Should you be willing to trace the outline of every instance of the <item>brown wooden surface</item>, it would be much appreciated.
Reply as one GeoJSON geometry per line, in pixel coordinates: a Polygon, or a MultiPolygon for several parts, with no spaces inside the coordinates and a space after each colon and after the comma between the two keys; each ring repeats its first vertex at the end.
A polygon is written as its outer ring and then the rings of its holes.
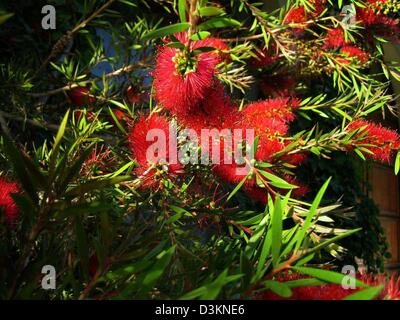
{"type": "Polygon", "coordinates": [[[380,220],[390,246],[389,250],[392,256],[387,262],[389,264],[400,263],[400,254],[399,250],[400,246],[400,223],[399,188],[398,177],[394,175],[394,171],[392,167],[376,164],[372,164],[369,174],[369,181],[372,187],[372,191],[369,196],[375,201],[379,208],[380,212],[380,220]]]}

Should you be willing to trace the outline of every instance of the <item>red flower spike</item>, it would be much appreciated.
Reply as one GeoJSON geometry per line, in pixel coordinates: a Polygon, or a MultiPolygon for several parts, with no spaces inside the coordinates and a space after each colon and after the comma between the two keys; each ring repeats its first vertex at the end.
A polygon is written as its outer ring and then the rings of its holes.
{"type": "MultiPolygon", "coordinates": [[[[218,63],[225,60],[229,60],[229,56],[228,52],[230,49],[228,45],[221,39],[210,37],[202,40],[194,41],[190,41],[190,49],[193,50],[199,49],[203,47],[211,47],[216,49],[210,52],[218,61],[218,63]]],[[[179,41],[185,45],[188,45],[188,34],[185,32],[181,32],[174,35],[179,41]]]]}
{"type": "Polygon", "coordinates": [[[195,56],[194,69],[183,74],[178,70],[180,61],[185,59],[180,51],[174,48],[163,47],[159,50],[157,58],[156,67],[154,74],[155,99],[165,108],[174,114],[187,112],[203,100],[207,91],[212,87],[215,68],[217,61],[211,53],[207,52],[195,56]]]}
{"type": "Polygon", "coordinates": [[[341,50],[342,53],[344,53],[345,57],[352,58],[354,58],[362,65],[366,64],[369,60],[370,58],[369,54],[357,47],[348,45],[349,46],[344,46],[341,50]]]}
{"type": "MultiPolygon", "coordinates": [[[[359,287],[346,289],[339,284],[331,284],[333,283],[320,286],[308,286],[292,288],[292,296],[289,298],[284,298],[270,291],[268,291],[255,295],[255,299],[264,300],[340,300],[356,292],[364,289],[363,287],[359,287]]],[[[400,277],[394,273],[389,277],[385,274],[361,274],[357,273],[357,279],[372,287],[383,285],[384,289],[380,293],[375,299],[378,300],[400,300],[400,277]]],[[[307,278],[310,278],[303,274],[287,271],[281,273],[275,277],[275,280],[282,282],[307,278]]]]}
{"type": "Polygon", "coordinates": [[[298,6],[300,7],[290,9],[290,10],[287,14],[284,20],[284,22],[288,24],[293,23],[305,23],[307,20],[307,13],[304,7],[302,6],[298,6]]]}
{"type": "MultiPolygon", "coordinates": [[[[314,19],[321,15],[324,10],[325,6],[326,0],[313,0],[312,3],[314,7],[313,11],[307,11],[304,6],[292,7],[287,14],[284,19],[284,23],[289,24],[291,23],[296,24],[302,24],[306,22],[310,19],[314,19]]],[[[305,29],[305,25],[301,27],[296,27],[293,31],[297,34],[301,33],[305,29]]]]}
{"type": "Polygon", "coordinates": [[[333,29],[330,29],[327,33],[324,39],[324,42],[323,49],[337,49],[351,43],[350,41],[346,41],[343,29],[341,28],[337,28],[333,29]]]}
{"type": "MultiPolygon", "coordinates": [[[[354,140],[353,144],[358,145],[362,145],[366,144],[365,148],[373,153],[373,154],[361,151],[365,156],[383,162],[389,162],[391,161],[396,150],[400,149],[400,136],[396,131],[386,128],[380,125],[369,122],[365,120],[358,120],[350,123],[348,127],[348,132],[353,132],[356,130],[360,130],[351,138],[354,140]],[[370,144],[374,146],[369,146],[370,144]]],[[[349,145],[347,150],[352,150],[355,148],[349,145]]]]}
{"type": "MultiPolygon", "coordinates": [[[[199,41],[192,41],[189,49],[194,50],[204,47],[215,47],[218,51],[203,52],[190,57],[184,55],[181,50],[164,46],[159,49],[154,74],[155,98],[161,105],[174,114],[182,114],[188,112],[200,103],[206,97],[207,93],[214,85],[214,77],[216,65],[227,58],[226,53],[220,53],[229,49],[227,45],[222,40],[213,38],[209,38],[199,41]]],[[[179,33],[174,36],[183,44],[187,45],[187,33],[179,33]]]]}
{"type": "Polygon", "coordinates": [[[287,124],[295,119],[295,117],[291,110],[292,106],[289,98],[276,98],[253,103],[244,108],[243,113],[244,121],[249,127],[254,128],[256,135],[261,136],[266,133],[283,135],[286,134],[288,128],[287,124]]]}
{"type": "MultiPolygon", "coordinates": [[[[319,286],[310,286],[298,287],[292,288],[292,296],[288,298],[285,298],[278,295],[271,291],[267,291],[256,295],[255,298],[258,300],[340,300],[351,294],[352,294],[360,290],[359,288],[353,289],[347,289],[343,288],[340,284],[327,284],[319,286]]],[[[276,276],[275,280],[283,283],[287,281],[303,279],[309,277],[298,273],[288,272],[284,272],[276,276]]]]}
{"type": "Polygon", "coordinates": [[[400,20],[398,16],[396,17],[392,16],[390,13],[398,13],[393,11],[393,7],[388,14],[385,14],[386,8],[388,8],[385,4],[390,1],[384,0],[367,0],[370,4],[365,8],[357,7],[356,18],[359,23],[370,33],[374,33],[380,36],[396,42],[400,40],[399,36],[400,32],[400,20]]]}
{"type": "Polygon", "coordinates": [[[10,182],[3,178],[0,178],[0,212],[4,213],[6,218],[9,223],[13,223],[16,219],[18,215],[18,208],[11,195],[15,193],[20,193],[20,189],[17,183],[10,182]]]}
{"type": "Polygon", "coordinates": [[[182,166],[177,160],[176,163],[169,163],[172,159],[171,152],[176,152],[176,150],[169,150],[170,139],[170,125],[168,119],[162,116],[155,114],[148,117],[142,116],[140,118],[133,127],[130,133],[129,138],[130,147],[133,156],[139,165],[139,167],[135,169],[135,173],[139,176],[143,176],[145,180],[141,187],[156,187],[158,184],[158,179],[160,171],[158,167],[162,167],[166,174],[171,178],[183,172],[182,170],[182,166]],[[156,143],[157,137],[153,140],[149,135],[153,129],[160,130],[164,133],[166,145],[166,149],[154,150],[154,153],[151,159],[147,159],[147,152],[150,146],[156,143]]]}
{"type": "Polygon", "coordinates": [[[241,115],[238,111],[238,108],[225,93],[221,84],[216,83],[213,88],[208,91],[203,101],[194,110],[179,112],[177,116],[179,123],[185,126],[186,128],[195,130],[198,135],[200,135],[202,129],[212,129],[214,128],[220,130],[225,128],[230,129],[240,128],[241,115]]]}

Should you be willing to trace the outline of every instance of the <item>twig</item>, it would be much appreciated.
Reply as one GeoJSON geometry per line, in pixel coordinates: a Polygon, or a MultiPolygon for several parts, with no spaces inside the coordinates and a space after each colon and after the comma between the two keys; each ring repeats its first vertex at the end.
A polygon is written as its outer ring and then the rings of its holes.
{"type": "Polygon", "coordinates": [[[191,25],[189,31],[189,40],[191,37],[191,35],[195,32],[198,19],[198,17],[196,13],[197,5],[197,0],[190,0],[190,5],[189,18],[189,22],[191,25]]]}
{"type": "Polygon", "coordinates": [[[14,120],[21,122],[25,122],[37,127],[39,127],[54,131],[58,131],[59,127],[59,126],[54,124],[42,123],[38,121],[34,120],[28,119],[10,114],[3,111],[0,111],[0,121],[1,123],[1,118],[6,118],[14,120]]]}
{"type": "Polygon", "coordinates": [[[69,84],[59,88],[40,93],[30,93],[27,95],[34,97],[40,97],[53,95],[66,91],[72,90],[72,89],[89,83],[93,81],[96,81],[101,80],[104,78],[109,79],[113,77],[121,75],[121,74],[130,72],[139,66],[145,66],[145,64],[139,63],[135,64],[132,64],[119,69],[107,74],[103,77],[99,77],[90,79],[83,81],[79,81],[79,84],[75,83],[69,84]]]}
{"type": "Polygon", "coordinates": [[[42,72],[49,62],[59,54],[63,50],[65,46],[80,29],[85,27],[91,21],[103,11],[111,5],[115,0],[110,0],[93,13],[86,19],[80,23],[75,26],[72,30],[68,31],[64,36],[59,39],[53,47],[49,55],[36,72],[33,77],[35,77],[42,72]]]}

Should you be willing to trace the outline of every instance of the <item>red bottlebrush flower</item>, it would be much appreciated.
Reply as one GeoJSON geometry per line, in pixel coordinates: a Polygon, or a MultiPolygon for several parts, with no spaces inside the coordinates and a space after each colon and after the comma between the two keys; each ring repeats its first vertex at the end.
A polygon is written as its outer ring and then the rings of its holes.
{"type": "Polygon", "coordinates": [[[158,53],[154,77],[155,96],[158,102],[165,108],[175,114],[183,113],[187,112],[203,100],[207,92],[212,88],[214,77],[215,67],[218,62],[212,54],[208,52],[198,54],[192,60],[192,66],[187,66],[185,71],[185,66],[187,58],[183,56],[182,52],[178,49],[167,47],[162,47],[158,53]]]}
{"type": "Polygon", "coordinates": [[[385,295],[385,299],[394,300],[400,300],[400,278],[397,274],[393,273],[385,287],[384,293],[385,295]]]}
{"type": "Polygon", "coordinates": [[[194,109],[178,113],[177,116],[179,123],[189,129],[194,129],[199,136],[202,129],[234,129],[240,127],[241,116],[236,105],[232,103],[229,97],[225,93],[221,84],[215,84],[213,88],[208,91],[203,101],[194,109]]]}
{"type": "Polygon", "coordinates": [[[72,103],[77,106],[84,106],[92,104],[97,100],[92,96],[90,96],[90,91],[88,87],[79,87],[71,90],[68,95],[72,103]]]}
{"type": "Polygon", "coordinates": [[[212,171],[224,181],[228,183],[237,184],[243,180],[243,179],[247,174],[247,173],[239,171],[237,170],[246,167],[243,165],[239,165],[235,163],[231,163],[233,164],[222,164],[213,166],[212,171]]]}
{"type": "MultiPolygon", "coordinates": [[[[350,132],[359,131],[351,138],[354,140],[353,145],[360,145],[371,152],[371,153],[360,151],[366,156],[382,162],[389,162],[391,161],[395,150],[400,149],[400,136],[396,131],[383,127],[378,124],[371,123],[365,120],[352,121],[348,126],[348,131],[350,132]]],[[[349,145],[347,150],[352,150],[355,148],[349,145]]]]}
{"type": "Polygon", "coordinates": [[[156,114],[153,114],[148,117],[142,116],[133,127],[129,136],[130,148],[133,156],[139,165],[139,167],[135,169],[135,173],[139,176],[143,176],[145,180],[141,187],[154,187],[158,185],[157,179],[160,175],[160,166],[170,178],[182,172],[182,166],[172,153],[176,153],[176,149],[170,151],[170,124],[167,118],[156,114]],[[164,148],[158,148],[151,151],[149,148],[157,142],[159,144],[163,144],[165,142],[164,148]],[[162,139],[165,138],[163,142],[156,139],[162,139]]]}
{"type": "Polygon", "coordinates": [[[293,121],[295,117],[292,111],[291,103],[289,98],[274,98],[276,99],[271,99],[253,103],[244,108],[243,113],[244,121],[249,127],[254,128],[256,135],[261,136],[266,133],[277,133],[283,136],[287,131],[287,123],[293,121]]]}
{"type": "MultiPolygon", "coordinates": [[[[222,62],[224,60],[229,60],[229,56],[228,52],[230,49],[228,45],[221,39],[210,37],[202,40],[194,41],[190,41],[190,49],[193,50],[199,49],[203,47],[211,47],[217,49],[214,51],[209,52],[214,55],[214,57],[218,59],[218,62],[222,62]]],[[[182,43],[186,45],[188,44],[188,34],[185,32],[182,32],[175,34],[175,37],[182,43]]]]}
{"type": "MultiPolygon", "coordinates": [[[[271,291],[267,291],[256,295],[254,299],[261,300],[340,300],[360,290],[361,288],[350,289],[346,289],[339,284],[326,284],[319,286],[310,286],[298,287],[292,288],[292,296],[288,298],[285,298],[278,295],[271,291]]],[[[298,273],[288,272],[284,272],[276,276],[275,280],[282,282],[307,278],[309,277],[298,273]]]]}
{"type": "Polygon", "coordinates": [[[384,285],[384,289],[382,290],[376,300],[400,300],[400,278],[398,274],[394,273],[389,277],[385,274],[361,274],[360,280],[367,284],[367,285],[372,286],[384,285]]]}
{"type": "MultiPolygon", "coordinates": [[[[345,56],[349,58],[353,58],[353,57],[362,65],[366,64],[369,60],[370,58],[369,54],[365,52],[357,47],[348,45],[349,46],[344,46],[341,50],[342,54],[343,52],[345,56]]],[[[343,62],[346,61],[345,59],[343,62]]]]}
{"type": "Polygon", "coordinates": [[[3,178],[0,178],[0,212],[4,213],[7,221],[10,223],[14,222],[18,214],[18,208],[11,195],[14,193],[20,193],[20,189],[17,183],[10,182],[3,178]]]}
{"type": "Polygon", "coordinates": [[[357,7],[356,18],[360,23],[366,30],[367,32],[371,32],[376,34],[382,37],[384,37],[393,41],[398,41],[400,32],[400,20],[398,14],[398,8],[395,6],[390,6],[391,1],[383,0],[368,0],[369,4],[366,8],[357,7]]]}
{"type": "Polygon", "coordinates": [[[337,284],[327,284],[320,286],[309,286],[293,288],[292,291],[292,296],[289,298],[284,298],[276,294],[271,291],[267,291],[266,293],[260,295],[257,299],[266,300],[341,300],[346,297],[360,290],[358,289],[344,289],[341,285],[337,284]]]}
{"type": "Polygon", "coordinates": [[[307,160],[307,156],[305,154],[301,154],[297,153],[295,154],[291,154],[280,157],[281,160],[285,161],[285,162],[294,166],[297,166],[303,163],[307,160]]]}
{"type": "MultiPolygon", "coordinates": [[[[204,52],[194,55],[192,53],[186,55],[179,49],[172,48],[165,46],[159,49],[154,76],[155,95],[158,102],[164,107],[175,114],[180,114],[185,113],[202,102],[205,97],[214,84],[214,77],[216,65],[228,57],[226,52],[229,48],[222,40],[214,38],[209,38],[202,40],[190,42],[190,51],[205,47],[214,47],[218,51],[204,52]]],[[[174,36],[183,44],[187,45],[187,33],[179,33],[174,36]]]]}
{"type": "Polygon", "coordinates": [[[295,90],[296,86],[296,80],[289,75],[279,75],[277,76],[270,76],[263,79],[260,83],[260,88],[264,95],[268,97],[274,97],[272,98],[281,97],[296,96],[295,90]]]}
{"type": "Polygon", "coordinates": [[[215,38],[206,38],[206,39],[198,41],[192,42],[193,44],[193,49],[197,49],[203,47],[211,47],[216,49],[216,51],[214,52],[210,52],[213,53],[217,58],[219,63],[223,61],[229,61],[230,59],[229,51],[230,49],[228,45],[223,41],[221,39],[215,38]]]}
{"type": "Polygon", "coordinates": [[[259,143],[255,157],[257,160],[270,161],[274,154],[282,150],[285,146],[279,137],[285,135],[288,130],[288,123],[294,120],[295,117],[292,111],[293,107],[298,105],[297,100],[293,100],[293,106],[290,98],[276,98],[253,103],[244,108],[242,112],[243,116],[243,123],[249,128],[254,129],[254,134],[259,137],[259,143]]]}
{"type": "Polygon", "coordinates": [[[297,24],[301,23],[305,23],[307,20],[307,13],[304,7],[302,6],[300,6],[296,8],[291,8],[287,14],[284,19],[284,22],[288,24],[293,23],[297,23],[297,24]]]}
{"type": "Polygon", "coordinates": [[[317,17],[321,15],[325,9],[326,0],[314,0],[313,3],[315,10],[313,12],[314,17],[317,17]]]}
{"type": "Polygon", "coordinates": [[[323,48],[326,49],[337,49],[350,43],[350,41],[346,41],[344,32],[342,28],[336,28],[334,29],[330,29],[327,33],[324,39],[324,43],[323,48]]]}
{"type": "MultiPolygon", "coordinates": [[[[256,295],[254,299],[265,300],[340,300],[355,292],[365,289],[362,287],[357,287],[353,289],[347,289],[338,284],[328,284],[320,286],[308,286],[292,288],[292,296],[288,298],[284,298],[276,294],[271,291],[267,291],[256,295]]],[[[400,299],[400,277],[394,273],[389,277],[385,274],[357,274],[357,278],[361,281],[370,286],[374,286],[383,285],[384,287],[380,294],[374,299],[379,300],[396,300],[400,299]]],[[[308,276],[298,273],[287,271],[276,276],[275,280],[282,282],[307,278],[308,276]]]]}
{"type": "MultiPolygon", "coordinates": [[[[314,10],[308,11],[308,13],[304,6],[292,7],[287,14],[284,19],[284,23],[290,24],[291,23],[301,24],[307,22],[307,20],[318,17],[324,11],[326,0],[313,0],[312,3],[314,7],[314,10]]],[[[299,28],[294,28],[299,30],[296,31],[301,31],[305,28],[303,27],[299,28]]]]}
{"type": "Polygon", "coordinates": [[[274,154],[284,149],[285,145],[278,137],[266,134],[267,135],[260,135],[258,146],[255,156],[255,159],[261,161],[272,161],[273,159],[274,154]]]}
{"type": "Polygon", "coordinates": [[[111,151],[110,147],[106,147],[102,144],[99,149],[97,144],[89,156],[84,162],[81,169],[81,174],[83,175],[87,175],[94,169],[98,168],[101,170],[105,170],[101,172],[107,172],[107,168],[111,166],[114,159],[111,156],[111,151]]]}
{"type": "Polygon", "coordinates": [[[255,68],[262,68],[267,67],[273,64],[281,59],[277,53],[274,47],[270,48],[256,51],[256,57],[252,58],[249,62],[252,67],[255,68]]]}
{"type": "Polygon", "coordinates": [[[244,190],[248,196],[256,202],[262,204],[266,204],[268,201],[268,196],[269,194],[267,189],[253,185],[251,186],[246,186],[245,185],[244,190]]]}

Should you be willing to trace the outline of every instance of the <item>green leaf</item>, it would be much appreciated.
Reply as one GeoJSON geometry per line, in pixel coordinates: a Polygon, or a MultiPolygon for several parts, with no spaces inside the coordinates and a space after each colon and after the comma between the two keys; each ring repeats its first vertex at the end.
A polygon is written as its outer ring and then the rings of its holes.
{"type": "Polygon", "coordinates": [[[228,271],[226,268],[223,273],[212,283],[210,285],[206,286],[206,290],[204,294],[200,297],[200,299],[205,300],[212,300],[216,299],[219,295],[222,289],[225,285],[229,283],[240,279],[243,275],[243,274],[234,275],[230,276],[227,276],[228,271]]]}
{"type": "Polygon", "coordinates": [[[130,176],[120,176],[111,178],[104,179],[92,180],[72,188],[66,192],[66,196],[74,196],[81,195],[88,192],[95,190],[103,189],[105,187],[117,184],[126,181],[130,180],[133,178],[130,176]]]}
{"type": "Polygon", "coordinates": [[[198,32],[193,35],[192,34],[191,40],[196,41],[205,39],[211,35],[211,33],[207,31],[202,31],[198,32]]]}
{"type": "Polygon", "coordinates": [[[203,31],[216,28],[235,27],[239,26],[242,24],[240,22],[234,19],[226,18],[213,18],[199,25],[198,28],[199,30],[203,31]]]}
{"type": "Polygon", "coordinates": [[[178,10],[180,19],[182,23],[183,23],[187,22],[186,15],[186,11],[187,7],[186,0],[179,0],[178,3],[178,10]]]}
{"type": "Polygon", "coordinates": [[[261,238],[263,236],[265,236],[265,230],[269,219],[269,215],[266,214],[259,224],[251,237],[248,241],[248,243],[245,249],[245,253],[249,259],[253,254],[258,246],[261,238]]]}
{"type": "Polygon", "coordinates": [[[261,252],[257,267],[256,272],[258,277],[261,278],[262,276],[262,274],[261,273],[264,267],[264,265],[268,256],[270,252],[272,241],[272,233],[270,232],[265,236],[264,240],[263,245],[261,249],[261,252]]]}
{"type": "Polygon", "coordinates": [[[243,185],[247,179],[247,176],[243,178],[240,182],[234,189],[230,194],[227,199],[226,201],[229,201],[238,191],[243,185]]]}
{"type": "Polygon", "coordinates": [[[32,222],[37,213],[37,209],[30,198],[28,196],[19,194],[11,194],[11,196],[20,210],[21,214],[23,211],[24,215],[24,219],[27,218],[32,222]]]}
{"type": "Polygon", "coordinates": [[[253,266],[249,259],[247,257],[244,251],[241,251],[240,258],[240,272],[244,274],[243,281],[243,288],[247,289],[251,281],[251,280],[253,273],[253,266]]]}
{"type": "Polygon", "coordinates": [[[363,160],[365,161],[367,159],[365,157],[360,150],[356,149],[354,149],[355,153],[363,160]]]}
{"type": "Polygon", "coordinates": [[[301,279],[286,281],[285,284],[290,288],[302,287],[309,286],[320,286],[326,284],[326,282],[318,279],[312,278],[304,278],[306,279],[301,279]]]}
{"type": "Polygon", "coordinates": [[[64,135],[68,119],[70,110],[68,110],[64,116],[58,131],[53,145],[53,149],[57,148],[59,146],[64,135]]]}
{"type": "Polygon", "coordinates": [[[186,215],[191,216],[190,212],[184,209],[173,205],[169,205],[169,206],[172,210],[176,212],[176,214],[168,218],[166,222],[164,223],[169,224],[171,224],[176,221],[180,219],[182,216],[186,215]]]}
{"type": "Polygon", "coordinates": [[[198,298],[205,300],[211,300],[217,298],[224,285],[225,285],[231,282],[239,280],[244,274],[240,274],[229,276],[227,276],[228,271],[226,268],[214,281],[208,284],[202,286],[182,296],[179,300],[190,300],[198,298]]]}
{"type": "Polygon", "coordinates": [[[379,285],[379,286],[368,288],[361,291],[359,291],[348,296],[343,299],[344,300],[371,300],[378,296],[384,287],[383,285],[379,285]]]}
{"type": "Polygon", "coordinates": [[[307,231],[311,225],[314,217],[317,212],[317,210],[324,194],[330,182],[331,178],[329,178],[324,184],[319,191],[316,196],[312,204],[305,220],[297,236],[297,242],[295,247],[295,251],[299,251],[298,250],[303,241],[307,231]]]}
{"type": "Polygon", "coordinates": [[[269,184],[278,188],[287,189],[294,189],[299,187],[297,186],[296,186],[287,182],[287,181],[269,172],[261,170],[258,171],[258,172],[269,180],[269,184]]]}
{"type": "Polygon", "coordinates": [[[121,124],[120,122],[111,108],[109,108],[109,112],[111,116],[112,117],[114,122],[118,128],[123,134],[127,134],[126,130],[125,129],[121,124]]]}
{"type": "Polygon", "coordinates": [[[84,161],[88,158],[92,151],[96,143],[92,143],[72,165],[72,166],[67,169],[67,172],[65,176],[57,185],[57,189],[60,191],[64,191],[67,186],[72,180],[76,175],[78,175],[81,170],[82,165],[84,161]]]}
{"type": "Polygon", "coordinates": [[[0,11],[0,25],[4,23],[13,16],[14,16],[14,13],[6,13],[2,11],[1,13],[0,11]]]}
{"type": "Polygon", "coordinates": [[[275,203],[272,219],[271,223],[272,223],[271,229],[272,235],[272,243],[271,248],[273,263],[273,267],[275,268],[279,263],[279,259],[282,242],[282,208],[280,196],[277,196],[275,203]]]}
{"type": "Polygon", "coordinates": [[[290,288],[284,283],[272,280],[268,280],[261,283],[263,284],[265,288],[269,289],[275,293],[282,297],[288,298],[292,296],[292,292],[290,288]]]}
{"type": "Polygon", "coordinates": [[[301,266],[305,264],[314,258],[315,254],[311,253],[310,255],[307,251],[307,254],[309,255],[305,255],[304,258],[298,260],[295,265],[297,266],[301,266]]]}
{"type": "Polygon", "coordinates": [[[156,256],[156,261],[151,269],[146,272],[146,275],[142,281],[140,289],[138,293],[138,298],[143,298],[148,291],[151,290],[161,276],[164,272],[170,262],[173,255],[175,251],[176,246],[174,245],[167,250],[162,252],[156,256]]]}
{"type": "Polygon", "coordinates": [[[53,180],[55,175],[55,166],[56,164],[59,151],[61,142],[64,135],[69,115],[70,110],[68,110],[65,115],[61,123],[58,131],[54,141],[49,161],[49,180],[50,184],[53,180]]]}
{"type": "MultiPolygon", "coordinates": [[[[332,271],[320,269],[305,267],[291,267],[295,270],[299,272],[330,283],[342,284],[344,278],[350,277],[348,275],[332,271]]],[[[368,285],[367,285],[361,281],[355,279],[355,282],[357,286],[364,287],[368,287],[368,285]]]]}
{"type": "Polygon", "coordinates": [[[179,23],[163,27],[152,31],[145,34],[142,38],[142,40],[148,40],[156,38],[160,38],[166,36],[179,32],[187,30],[190,26],[192,24],[185,22],[181,22],[183,23],[179,23]]]}
{"type": "Polygon", "coordinates": [[[396,176],[398,174],[400,167],[400,151],[398,151],[396,155],[395,164],[394,171],[396,176]]]}
{"type": "Polygon", "coordinates": [[[326,247],[331,244],[336,242],[342,239],[343,238],[350,236],[350,235],[359,231],[363,229],[362,228],[358,228],[356,229],[350,230],[346,232],[340,234],[321,243],[306,251],[305,253],[308,254],[316,252],[326,247]]]}
{"type": "Polygon", "coordinates": [[[200,17],[213,16],[220,15],[225,13],[223,9],[215,6],[210,6],[208,7],[202,7],[198,9],[198,15],[202,16],[200,17]]]}

